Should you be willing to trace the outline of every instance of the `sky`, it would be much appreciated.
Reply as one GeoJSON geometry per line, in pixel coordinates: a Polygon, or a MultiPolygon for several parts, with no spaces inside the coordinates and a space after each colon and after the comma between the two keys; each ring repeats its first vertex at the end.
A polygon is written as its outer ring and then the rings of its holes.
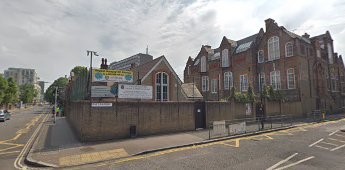
{"type": "Polygon", "coordinates": [[[264,20],[271,17],[280,25],[297,34],[301,35],[306,32],[312,36],[323,34],[329,30],[334,41],[335,52],[345,56],[345,0],[339,0],[253,0],[127,0],[28,0],[0,0],[0,73],[10,67],[34,68],[41,80],[51,82],[58,78],[67,75],[74,66],[84,66],[89,67],[90,59],[87,55],[86,50],[96,51],[99,55],[93,59],[94,67],[99,67],[102,58],[108,58],[108,63],[120,60],[138,53],[145,53],[147,45],[150,53],[154,58],[164,55],[182,80],[183,78],[183,70],[189,56],[194,58],[198,53],[202,45],[211,45],[214,49],[219,46],[223,36],[233,40],[238,40],[256,33],[265,26],[264,20]]]}

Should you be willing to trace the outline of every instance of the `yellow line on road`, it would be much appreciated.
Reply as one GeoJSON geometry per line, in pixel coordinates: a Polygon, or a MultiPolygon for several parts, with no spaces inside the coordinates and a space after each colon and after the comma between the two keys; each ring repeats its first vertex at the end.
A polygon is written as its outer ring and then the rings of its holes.
{"type": "Polygon", "coordinates": [[[22,146],[11,146],[13,147],[4,148],[6,149],[1,149],[0,152],[12,149],[17,148],[22,146]]]}
{"type": "Polygon", "coordinates": [[[0,153],[0,155],[10,154],[15,153],[21,152],[19,151],[11,151],[9,152],[4,152],[0,153]]]}
{"type": "MultiPolygon", "coordinates": [[[[306,128],[317,127],[325,124],[332,123],[336,123],[340,121],[344,121],[345,119],[341,119],[339,120],[327,122],[323,122],[316,124],[308,123],[302,124],[298,127],[295,127],[290,129],[273,132],[268,133],[264,134],[254,135],[256,136],[243,137],[221,141],[210,143],[198,145],[195,145],[187,147],[172,149],[167,150],[153,153],[145,155],[136,156],[132,156],[127,158],[120,159],[113,162],[103,163],[96,164],[94,167],[98,167],[107,165],[116,164],[132,161],[136,160],[145,159],[166,154],[182,151],[201,148],[211,146],[218,144],[225,145],[233,147],[240,147],[240,141],[243,140],[257,139],[258,140],[273,140],[272,136],[288,136],[295,135],[292,133],[297,132],[303,132],[307,131],[306,128]],[[228,144],[228,142],[234,142],[235,140],[235,145],[228,144]]],[[[76,168],[79,169],[81,168],[76,168]]]]}

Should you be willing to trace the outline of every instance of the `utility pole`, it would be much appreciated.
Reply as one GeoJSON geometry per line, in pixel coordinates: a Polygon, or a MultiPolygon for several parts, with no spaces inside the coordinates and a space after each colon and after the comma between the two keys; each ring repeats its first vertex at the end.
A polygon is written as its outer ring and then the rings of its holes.
{"type": "Polygon", "coordinates": [[[56,116],[57,102],[57,91],[58,87],[56,85],[55,90],[55,98],[54,111],[54,125],[56,122],[56,116]]]}

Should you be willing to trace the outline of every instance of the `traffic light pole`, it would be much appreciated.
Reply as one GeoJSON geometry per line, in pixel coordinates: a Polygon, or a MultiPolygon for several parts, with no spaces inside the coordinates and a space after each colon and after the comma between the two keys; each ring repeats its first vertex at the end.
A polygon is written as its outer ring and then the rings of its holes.
{"type": "Polygon", "coordinates": [[[55,87],[55,98],[54,111],[54,125],[56,122],[56,115],[57,111],[56,113],[57,105],[57,91],[58,87],[55,87]]]}

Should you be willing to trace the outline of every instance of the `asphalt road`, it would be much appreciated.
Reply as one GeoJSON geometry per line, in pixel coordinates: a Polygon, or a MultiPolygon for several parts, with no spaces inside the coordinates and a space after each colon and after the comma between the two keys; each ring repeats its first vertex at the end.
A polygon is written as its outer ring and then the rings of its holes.
{"type": "Polygon", "coordinates": [[[43,119],[47,110],[47,106],[43,107],[36,107],[14,111],[12,114],[11,119],[4,122],[0,122],[0,169],[8,170],[15,169],[14,163],[21,153],[25,147],[33,133],[36,129],[38,125],[43,119]]]}
{"type": "Polygon", "coordinates": [[[305,170],[312,169],[326,169],[345,170],[345,132],[338,131],[345,126],[345,119],[337,121],[320,123],[318,124],[311,124],[300,127],[259,135],[206,144],[198,146],[181,148],[159,152],[96,164],[79,167],[74,167],[74,169],[168,169],[257,169],[261,170],[286,169],[301,169],[305,170]]]}

